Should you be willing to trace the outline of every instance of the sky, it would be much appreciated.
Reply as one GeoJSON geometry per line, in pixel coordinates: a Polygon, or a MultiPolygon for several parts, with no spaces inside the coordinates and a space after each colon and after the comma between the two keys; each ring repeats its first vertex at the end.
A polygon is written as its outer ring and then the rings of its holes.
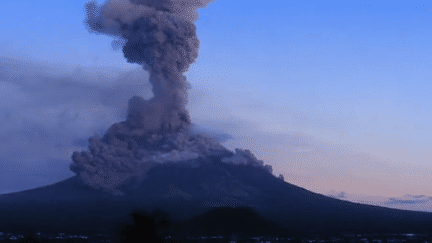
{"type": "MultiPolygon", "coordinates": [[[[265,2],[253,0],[216,0],[198,11],[197,30],[200,46],[198,57],[185,74],[190,84],[188,107],[194,126],[214,136],[228,149],[248,149],[259,159],[272,166],[275,175],[283,174],[285,181],[315,192],[344,200],[411,210],[432,211],[432,142],[431,83],[432,71],[432,4],[425,1],[304,1],[269,0],[265,2]]],[[[152,97],[148,74],[135,64],[127,63],[121,51],[113,48],[112,37],[89,33],[84,24],[84,0],[29,1],[1,0],[0,8],[0,194],[29,189],[54,183],[75,175],[68,169],[73,151],[87,150],[87,138],[95,133],[103,134],[111,124],[124,120],[128,98],[137,94],[147,98],[152,97]]]]}

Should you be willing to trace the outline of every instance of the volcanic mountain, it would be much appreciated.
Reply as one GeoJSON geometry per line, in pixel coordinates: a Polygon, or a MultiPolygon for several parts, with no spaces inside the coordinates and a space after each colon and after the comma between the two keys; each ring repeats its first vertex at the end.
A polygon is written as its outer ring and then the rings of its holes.
{"type": "MultiPolygon", "coordinates": [[[[286,182],[272,174],[271,167],[263,165],[262,161],[257,160],[248,150],[237,149],[233,152],[220,146],[203,156],[193,156],[180,159],[176,157],[159,156],[159,162],[154,164],[141,176],[131,177],[122,183],[114,190],[108,191],[104,188],[94,188],[78,175],[57,183],[47,186],[0,196],[0,229],[4,231],[14,231],[27,228],[43,231],[72,232],[111,232],[120,221],[124,221],[133,210],[150,211],[154,209],[163,209],[174,222],[196,222],[195,218],[211,209],[222,207],[242,208],[249,207],[267,220],[292,232],[298,231],[312,233],[333,233],[350,232],[355,233],[366,232],[423,233],[432,231],[432,213],[399,210],[348,202],[317,194],[286,182]]],[[[198,144],[212,140],[202,135],[182,132],[174,136],[182,136],[183,140],[198,144]]],[[[166,144],[174,140],[164,140],[166,144]]]]}
{"type": "MultiPolygon", "coordinates": [[[[91,33],[104,34],[116,38],[114,44],[120,46],[128,62],[140,65],[149,72],[149,79],[154,96],[148,101],[136,95],[129,100],[126,121],[113,124],[103,136],[96,135],[89,138],[88,151],[73,152],[70,168],[76,176],[49,186],[8,194],[0,195],[0,231],[17,231],[29,228],[40,231],[75,232],[110,232],[116,228],[117,223],[127,219],[132,211],[162,209],[179,225],[191,228],[205,227],[208,217],[218,217],[219,213],[207,213],[204,221],[200,215],[215,207],[251,208],[267,221],[266,225],[277,225],[290,231],[302,231],[311,233],[364,232],[399,232],[422,233],[432,231],[432,214],[384,208],[342,201],[314,193],[286,182],[274,176],[270,166],[266,165],[247,150],[230,151],[208,137],[190,131],[191,118],[187,109],[187,90],[191,87],[184,74],[198,56],[199,43],[194,22],[198,16],[196,10],[209,4],[212,0],[108,0],[100,5],[95,1],[86,2],[86,27],[91,33]]],[[[247,212],[251,220],[259,218],[247,212]]],[[[226,217],[214,220],[231,220],[226,217]]],[[[234,220],[224,225],[235,222],[242,223],[234,220]]]]}

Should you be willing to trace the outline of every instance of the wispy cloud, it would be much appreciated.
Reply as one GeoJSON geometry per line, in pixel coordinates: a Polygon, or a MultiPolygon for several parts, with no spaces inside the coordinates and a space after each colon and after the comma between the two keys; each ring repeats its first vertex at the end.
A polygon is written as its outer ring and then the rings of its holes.
{"type": "Polygon", "coordinates": [[[424,195],[418,195],[418,196],[406,194],[402,197],[398,198],[389,198],[389,200],[385,203],[388,204],[424,204],[432,201],[432,197],[428,197],[424,195]]]}
{"type": "Polygon", "coordinates": [[[109,77],[80,68],[70,73],[50,72],[49,68],[42,65],[6,58],[0,58],[0,87],[2,91],[0,97],[1,102],[0,109],[1,113],[0,120],[0,135],[4,139],[0,140],[2,160],[19,160],[21,164],[48,158],[66,159],[70,156],[64,153],[67,146],[73,145],[81,147],[80,139],[98,131],[106,129],[110,124],[121,119],[125,112],[127,99],[137,94],[145,96],[151,96],[150,89],[145,72],[141,70],[123,71],[115,78],[109,77]]]}
{"type": "Polygon", "coordinates": [[[134,95],[141,95],[147,98],[152,96],[147,73],[140,68],[130,70],[118,69],[79,67],[72,68],[66,65],[58,65],[37,63],[9,58],[0,57],[0,138],[0,190],[11,191],[8,189],[22,188],[27,189],[28,185],[35,187],[56,181],[64,177],[73,175],[68,168],[72,151],[84,149],[87,144],[87,138],[95,133],[102,133],[112,124],[122,119],[125,115],[127,100],[134,95]]]}
{"type": "Polygon", "coordinates": [[[392,208],[417,211],[421,211],[432,212],[432,197],[423,195],[413,195],[407,194],[401,197],[388,197],[368,195],[362,195],[351,193],[347,193],[344,191],[340,191],[330,190],[330,192],[325,195],[335,198],[349,201],[359,203],[372,205],[392,208]]]}
{"type": "Polygon", "coordinates": [[[325,195],[328,195],[326,196],[332,197],[338,199],[346,199],[347,197],[346,192],[344,191],[337,192],[334,190],[330,190],[330,193],[325,195]]]}

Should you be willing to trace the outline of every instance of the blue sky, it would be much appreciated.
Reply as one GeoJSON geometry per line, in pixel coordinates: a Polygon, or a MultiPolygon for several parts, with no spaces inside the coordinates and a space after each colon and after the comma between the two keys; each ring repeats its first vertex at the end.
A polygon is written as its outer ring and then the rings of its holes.
{"type": "MultiPolygon", "coordinates": [[[[345,199],[414,210],[432,210],[430,203],[432,194],[431,105],[432,5],[426,1],[329,1],[294,1],[216,0],[200,11],[196,24],[200,47],[198,58],[186,74],[192,86],[188,106],[194,123],[220,134],[221,140],[226,147],[249,149],[260,159],[273,166],[275,174],[283,174],[286,181],[319,193],[336,196],[343,194],[345,199]]],[[[87,137],[96,132],[102,132],[113,123],[123,120],[126,101],[135,94],[151,97],[147,74],[136,65],[127,63],[121,52],[112,50],[110,37],[88,33],[84,25],[84,1],[21,1],[3,0],[0,4],[0,100],[0,136],[4,138],[0,147],[0,193],[27,189],[52,183],[74,175],[68,168],[72,151],[85,149],[87,137]]]]}

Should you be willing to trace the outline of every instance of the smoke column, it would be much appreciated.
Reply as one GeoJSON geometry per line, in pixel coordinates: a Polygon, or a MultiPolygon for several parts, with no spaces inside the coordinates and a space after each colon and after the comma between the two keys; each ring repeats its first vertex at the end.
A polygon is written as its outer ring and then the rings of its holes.
{"type": "Polygon", "coordinates": [[[72,156],[73,163],[69,166],[84,182],[94,188],[100,188],[118,195],[122,194],[118,187],[130,178],[139,176],[142,178],[146,171],[156,163],[194,159],[201,155],[205,156],[211,150],[228,152],[227,150],[213,140],[200,136],[189,139],[191,135],[186,132],[191,122],[189,114],[186,109],[188,82],[183,74],[197,57],[199,44],[194,23],[197,17],[196,9],[207,5],[211,0],[109,0],[100,6],[94,1],[85,4],[86,16],[85,25],[91,33],[104,34],[117,38],[112,45],[121,45],[124,55],[128,62],[140,64],[150,75],[150,80],[154,97],[149,100],[145,100],[141,97],[135,96],[130,99],[128,105],[128,113],[126,121],[114,124],[109,129],[103,137],[95,136],[89,138],[89,147],[90,151],[74,152],[72,156]]]}
{"type": "Polygon", "coordinates": [[[154,97],[148,100],[138,96],[132,97],[128,103],[128,113],[126,121],[113,124],[102,137],[95,135],[89,138],[89,151],[73,152],[70,168],[86,184],[95,189],[101,189],[116,195],[124,195],[121,188],[125,185],[139,185],[146,177],[146,172],[156,165],[167,162],[186,163],[192,166],[200,166],[196,159],[200,157],[205,159],[209,156],[220,156],[225,163],[246,164],[262,167],[271,173],[272,168],[256,158],[249,150],[236,149],[234,154],[212,139],[199,134],[194,134],[190,129],[190,116],[186,109],[188,82],[183,74],[197,57],[199,44],[194,23],[197,17],[196,9],[207,5],[212,0],[109,0],[100,6],[95,2],[90,2],[85,5],[87,17],[85,23],[90,32],[105,34],[115,37],[113,46],[121,46],[125,57],[128,62],[139,64],[150,73],[150,82],[152,86],[154,97]]]}
{"type": "Polygon", "coordinates": [[[144,69],[149,71],[154,97],[149,102],[137,97],[130,100],[127,123],[131,126],[145,128],[151,132],[157,130],[161,132],[177,131],[191,123],[188,111],[186,110],[188,82],[183,74],[197,57],[199,44],[196,34],[196,28],[193,22],[197,17],[196,8],[204,7],[212,0],[110,0],[99,7],[96,2],[90,2],[85,5],[87,17],[85,23],[90,32],[106,34],[117,38],[116,43],[122,45],[124,55],[128,62],[140,64],[144,69]]]}

